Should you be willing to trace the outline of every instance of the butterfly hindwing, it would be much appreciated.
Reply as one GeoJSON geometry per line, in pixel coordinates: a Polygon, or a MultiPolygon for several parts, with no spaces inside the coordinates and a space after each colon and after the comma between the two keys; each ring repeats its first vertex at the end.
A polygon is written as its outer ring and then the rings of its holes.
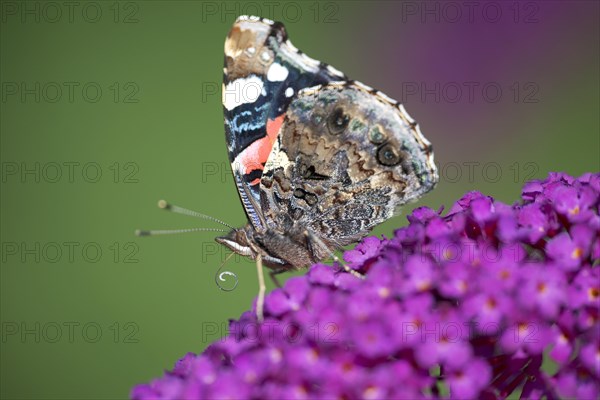
{"type": "MultiPolygon", "coordinates": [[[[399,206],[416,199],[433,188],[438,180],[430,144],[420,133],[419,128],[398,104],[384,95],[356,82],[334,82],[327,85],[303,90],[291,103],[261,179],[261,207],[271,229],[292,232],[296,229],[306,229],[331,248],[337,248],[360,240],[375,226],[391,217],[399,206]]],[[[328,254],[316,254],[315,260],[328,254]]]]}

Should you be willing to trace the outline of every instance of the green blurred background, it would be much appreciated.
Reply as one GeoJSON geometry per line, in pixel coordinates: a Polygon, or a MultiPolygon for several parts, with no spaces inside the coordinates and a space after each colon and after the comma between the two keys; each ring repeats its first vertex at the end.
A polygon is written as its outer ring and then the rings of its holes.
{"type": "MultiPolygon", "coordinates": [[[[215,271],[228,253],[215,245],[212,233],[138,239],[132,234],[136,228],[214,227],[212,223],[158,211],[156,201],[162,198],[242,226],[246,220],[228,170],[220,98],[224,38],[236,15],[251,13],[283,21],[296,47],[403,102],[434,145],[442,177],[439,187],[417,205],[448,208],[466,190],[479,190],[510,203],[516,200],[523,182],[559,169],[575,175],[600,170],[598,2],[579,1],[515,2],[395,2],[379,1],[318,2],[84,1],[77,2],[1,1],[1,8],[1,241],[1,396],[8,399],[59,398],[126,398],[132,385],[157,377],[188,351],[200,352],[211,341],[226,333],[226,321],[249,308],[257,290],[254,264],[238,257],[227,264],[241,282],[235,292],[221,292],[214,283],[215,271]]],[[[374,233],[388,235],[407,222],[402,215],[378,227],[374,233]]]]}

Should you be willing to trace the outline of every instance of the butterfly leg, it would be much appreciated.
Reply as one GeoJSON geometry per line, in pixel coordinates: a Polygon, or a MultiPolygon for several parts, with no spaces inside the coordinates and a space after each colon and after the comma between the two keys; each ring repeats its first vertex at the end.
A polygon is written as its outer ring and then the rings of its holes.
{"type": "Polygon", "coordinates": [[[333,259],[334,261],[341,265],[345,272],[349,273],[356,277],[360,279],[365,279],[365,276],[357,271],[354,270],[349,267],[338,258],[333,251],[332,251],[324,244],[322,240],[311,232],[305,229],[304,234],[309,242],[312,241],[327,251],[333,259]]]}
{"type": "Polygon", "coordinates": [[[257,271],[259,286],[259,291],[257,299],[256,310],[258,322],[262,324],[264,317],[264,302],[266,286],[265,285],[264,275],[262,261],[262,257],[260,254],[256,254],[256,261],[257,271]]]}
{"type": "Polygon", "coordinates": [[[287,271],[289,270],[284,268],[278,268],[280,269],[271,270],[269,273],[271,279],[275,285],[279,288],[281,288],[282,287],[276,275],[278,275],[287,271]]]}

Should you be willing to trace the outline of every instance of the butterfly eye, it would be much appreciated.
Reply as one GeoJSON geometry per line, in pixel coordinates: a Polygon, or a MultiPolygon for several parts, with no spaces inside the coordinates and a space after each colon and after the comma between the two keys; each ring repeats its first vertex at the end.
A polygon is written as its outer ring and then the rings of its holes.
{"type": "Polygon", "coordinates": [[[386,166],[394,166],[398,164],[403,160],[399,152],[389,143],[380,147],[377,153],[377,158],[380,163],[386,166]]]}
{"type": "Polygon", "coordinates": [[[349,116],[345,114],[341,108],[336,108],[333,112],[329,117],[327,123],[328,128],[331,134],[337,135],[343,132],[347,127],[350,120],[349,116]]]}

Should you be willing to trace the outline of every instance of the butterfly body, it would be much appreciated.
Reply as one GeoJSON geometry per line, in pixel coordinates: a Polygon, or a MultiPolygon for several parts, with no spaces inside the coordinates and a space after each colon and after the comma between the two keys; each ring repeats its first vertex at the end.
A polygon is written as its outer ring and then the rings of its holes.
{"type": "Polygon", "coordinates": [[[399,206],[417,199],[432,189],[438,181],[431,145],[421,134],[418,126],[396,101],[359,82],[348,80],[344,74],[328,65],[310,58],[295,48],[289,41],[283,25],[255,17],[241,17],[234,25],[226,41],[223,98],[226,135],[230,160],[237,187],[249,221],[245,227],[233,231],[217,240],[235,252],[256,259],[258,255],[265,265],[277,271],[301,269],[329,257],[335,249],[360,241],[377,225],[393,216],[399,206]]]}

